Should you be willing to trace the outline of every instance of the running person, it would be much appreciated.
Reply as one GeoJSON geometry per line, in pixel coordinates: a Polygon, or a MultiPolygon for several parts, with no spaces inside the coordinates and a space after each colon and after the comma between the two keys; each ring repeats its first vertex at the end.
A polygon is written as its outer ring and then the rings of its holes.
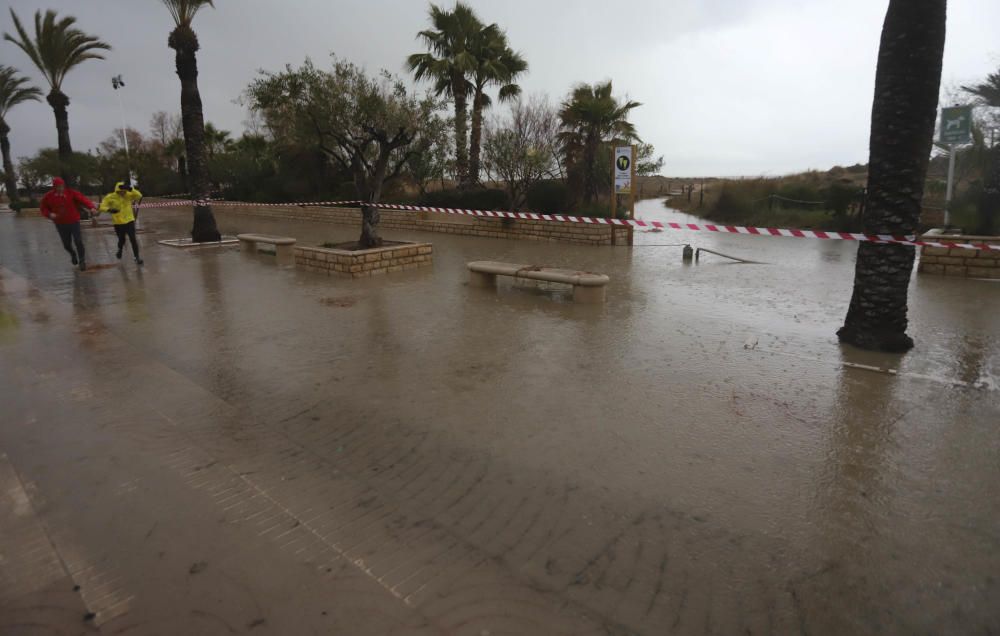
{"type": "Polygon", "coordinates": [[[72,264],[79,266],[80,271],[86,271],[85,249],[80,226],[81,215],[79,211],[81,207],[96,211],[95,204],[78,191],[66,187],[63,179],[56,177],[53,181],[53,188],[42,197],[40,204],[41,214],[54,222],[64,248],[70,254],[72,264]]]}
{"type": "Polygon", "coordinates": [[[118,239],[117,258],[121,260],[126,237],[128,237],[136,263],[142,265],[144,261],[140,258],[135,225],[136,218],[132,204],[142,198],[142,194],[127,182],[117,182],[115,191],[105,196],[101,203],[100,211],[111,213],[114,227],[118,239]]]}

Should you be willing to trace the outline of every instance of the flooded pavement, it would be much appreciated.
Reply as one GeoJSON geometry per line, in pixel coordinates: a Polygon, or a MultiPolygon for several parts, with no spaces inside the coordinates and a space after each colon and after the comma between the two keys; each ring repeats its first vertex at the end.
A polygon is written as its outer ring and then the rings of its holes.
{"type": "MultiPolygon", "coordinates": [[[[153,240],[185,234],[187,214],[159,210],[143,216],[144,270],[131,263],[80,275],[70,269],[53,230],[43,221],[0,216],[0,501],[0,633],[48,623],[103,633],[472,634],[996,633],[1000,623],[1000,285],[915,275],[911,291],[911,333],[918,347],[902,358],[840,348],[835,336],[850,297],[855,243],[678,232],[638,234],[635,248],[573,246],[391,231],[385,237],[433,242],[435,267],[373,279],[345,280],[274,267],[273,257],[222,249],[188,252],[157,246],[153,240]],[[468,288],[465,262],[495,260],[579,268],[611,275],[606,306],[575,305],[564,288],[468,288]],[[744,266],[706,255],[698,265],[681,264],[683,242],[766,263],[744,266]]],[[[308,245],[354,238],[353,227],[221,215],[222,231],[284,233],[308,245]]],[[[113,233],[93,229],[84,234],[92,263],[112,263],[113,233]]],[[[669,213],[647,200],[638,217],[669,213]]]]}

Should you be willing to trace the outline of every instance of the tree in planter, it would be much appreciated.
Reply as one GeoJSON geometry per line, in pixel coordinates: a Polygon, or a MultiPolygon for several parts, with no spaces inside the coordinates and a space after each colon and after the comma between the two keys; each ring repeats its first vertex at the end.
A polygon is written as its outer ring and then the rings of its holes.
{"type": "Polygon", "coordinates": [[[68,107],[71,99],[61,91],[63,82],[70,71],[87,60],[105,58],[97,51],[106,51],[111,49],[110,45],[74,27],[77,18],[68,16],[58,20],[56,12],[51,10],[45,12],[44,17],[40,10],[35,13],[34,28],[34,38],[27,31],[12,8],[10,12],[18,37],[5,33],[4,38],[18,46],[36,66],[51,88],[46,98],[55,115],[59,156],[63,164],[60,175],[70,185],[74,185],[74,176],[69,169],[73,153],[69,132],[68,107]]]}
{"type": "Polygon", "coordinates": [[[383,243],[377,228],[380,216],[374,204],[379,202],[385,182],[399,176],[432,127],[428,125],[436,120],[440,104],[431,97],[418,98],[409,94],[402,81],[383,71],[378,78],[369,77],[362,69],[348,62],[336,60],[331,72],[318,70],[308,61],[299,69],[276,74],[265,73],[251,84],[246,93],[252,107],[261,112],[274,138],[297,139],[305,145],[314,144],[332,161],[350,173],[357,193],[362,202],[362,231],[358,242],[361,248],[378,247],[383,243]]]}
{"type": "MultiPolygon", "coordinates": [[[[168,38],[168,46],[175,51],[175,68],[181,84],[181,112],[186,150],[186,166],[192,198],[198,201],[206,201],[210,194],[209,182],[205,159],[205,130],[203,108],[197,81],[198,73],[196,54],[200,47],[198,39],[191,25],[197,13],[206,6],[214,7],[212,0],[162,0],[173,18],[175,25],[168,38]]],[[[210,205],[195,205],[191,234],[193,242],[212,242],[222,240],[210,205]]]]}
{"type": "MultiPolygon", "coordinates": [[[[557,114],[544,98],[535,98],[530,100],[518,100],[511,107],[509,120],[495,122],[488,127],[483,147],[483,164],[488,176],[505,184],[512,208],[523,207],[529,189],[541,180],[555,178],[559,172],[557,158],[559,147],[559,120],[557,114]]],[[[560,210],[545,210],[545,212],[556,212],[560,210]]]]}
{"type": "Polygon", "coordinates": [[[0,65],[0,149],[2,155],[4,178],[4,183],[11,208],[16,209],[18,198],[17,179],[11,158],[9,137],[10,127],[6,122],[6,116],[14,106],[30,101],[39,101],[42,95],[40,90],[32,86],[27,85],[29,80],[19,75],[16,69],[8,66],[0,65]]]}
{"type": "MultiPolygon", "coordinates": [[[[871,130],[867,209],[863,230],[868,234],[910,235],[916,232],[931,148],[939,93],[946,25],[946,0],[890,0],[882,32],[876,76],[871,130]]],[[[900,352],[913,348],[913,341],[907,334],[907,293],[915,256],[915,247],[862,241],[858,251],[853,294],[844,325],[838,332],[839,340],[865,349],[900,352]]]]}

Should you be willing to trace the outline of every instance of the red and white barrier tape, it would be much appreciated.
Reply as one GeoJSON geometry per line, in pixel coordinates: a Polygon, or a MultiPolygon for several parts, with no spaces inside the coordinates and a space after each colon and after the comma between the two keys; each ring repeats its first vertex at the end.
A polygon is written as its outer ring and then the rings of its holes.
{"type": "MultiPolygon", "coordinates": [[[[970,249],[1000,251],[1000,245],[981,243],[959,243],[947,241],[927,241],[914,236],[879,235],[811,230],[735,226],[635,220],[524,212],[486,211],[398,204],[378,203],[374,206],[386,210],[418,211],[491,218],[558,222],[591,225],[607,225],[625,227],[702,231],[760,236],[768,236],[901,244],[915,246],[970,249]]],[[[139,208],[167,207],[197,205],[274,207],[358,207],[362,201],[337,201],[294,203],[249,203],[225,201],[171,201],[160,203],[142,203],[139,208]]]]}

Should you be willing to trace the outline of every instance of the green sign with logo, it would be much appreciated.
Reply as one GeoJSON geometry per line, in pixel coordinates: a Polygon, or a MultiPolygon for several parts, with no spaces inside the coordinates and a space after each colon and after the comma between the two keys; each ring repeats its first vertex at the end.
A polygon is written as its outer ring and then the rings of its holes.
{"type": "Polygon", "coordinates": [[[968,106],[956,106],[958,107],[942,108],[941,116],[939,142],[945,144],[965,144],[971,142],[972,117],[972,109],[968,106]]]}

